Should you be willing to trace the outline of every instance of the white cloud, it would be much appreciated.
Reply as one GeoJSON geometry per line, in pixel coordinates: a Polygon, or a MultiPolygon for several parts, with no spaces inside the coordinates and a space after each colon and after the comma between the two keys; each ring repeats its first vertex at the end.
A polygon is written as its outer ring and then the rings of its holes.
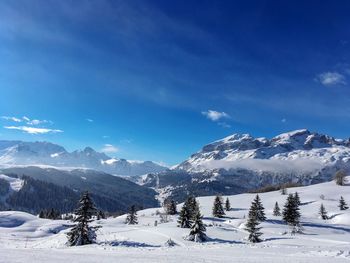
{"type": "Polygon", "coordinates": [[[35,119],[27,121],[27,124],[30,125],[37,125],[47,123],[53,123],[50,121],[44,120],[40,120],[35,119]]]}
{"type": "Polygon", "coordinates": [[[327,86],[341,85],[345,85],[346,83],[345,76],[337,72],[327,72],[319,74],[316,78],[316,80],[320,82],[322,85],[327,86]]]}
{"type": "Polygon", "coordinates": [[[59,133],[63,132],[62,130],[54,129],[42,128],[38,128],[26,126],[4,126],[5,129],[18,130],[31,134],[40,134],[55,133],[59,133]]]}
{"type": "Polygon", "coordinates": [[[28,122],[31,120],[27,117],[25,116],[24,116],[23,115],[22,119],[28,122]]]}
{"type": "Polygon", "coordinates": [[[12,121],[17,122],[22,122],[22,120],[18,118],[14,117],[4,116],[0,117],[3,119],[12,121]]]}
{"type": "Polygon", "coordinates": [[[37,125],[41,124],[48,123],[52,124],[52,121],[45,120],[31,119],[25,116],[24,116],[21,118],[5,116],[3,116],[0,118],[10,121],[12,121],[20,123],[22,122],[26,122],[27,125],[37,125]]]}
{"type": "Polygon", "coordinates": [[[86,121],[90,122],[94,122],[94,120],[87,118],[86,121]]]}
{"type": "Polygon", "coordinates": [[[115,146],[114,146],[111,144],[104,144],[104,146],[101,150],[102,152],[107,153],[115,153],[119,151],[119,149],[115,146]]]}
{"type": "Polygon", "coordinates": [[[230,117],[227,113],[223,112],[219,112],[214,110],[210,110],[206,111],[202,111],[202,115],[206,116],[209,119],[213,121],[217,121],[224,118],[230,118],[230,117]]]}
{"type": "Polygon", "coordinates": [[[282,123],[286,123],[287,121],[287,119],[286,118],[282,118],[281,121],[282,123]]]}
{"type": "Polygon", "coordinates": [[[203,167],[207,169],[218,169],[222,168],[227,170],[232,169],[245,169],[257,171],[288,172],[307,172],[319,170],[321,166],[320,162],[314,160],[302,159],[302,158],[298,160],[284,160],[262,159],[246,159],[233,161],[225,160],[211,160],[203,164],[203,167]]]}

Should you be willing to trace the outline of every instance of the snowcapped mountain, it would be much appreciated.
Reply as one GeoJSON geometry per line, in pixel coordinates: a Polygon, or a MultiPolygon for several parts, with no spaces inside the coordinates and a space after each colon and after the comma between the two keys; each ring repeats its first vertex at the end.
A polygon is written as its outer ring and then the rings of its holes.
{"type": "Polygon", "coordinates": [[[350,159],[350,144],[349,140],[340,140],[329,136],[311,132],[305,129],[282,134],[271,139],[263,138],[255,138],[247,134],[234,134],[223,139],[204,146],[202,150],[190,157],[190,158],[174,168],[185,170],[191,172],[199,172],[212,169],[218,169],[223,168],[227,169],[234,168],[241,168],[261,170],[275,170],[280,168],[287,169],[292,165],[294,169],[316,169],[321,166],[332,165],[338,162],[348,163],[350,159]],[[280,162],[283,167],[277,167],[280,162]],[[305,166],[308,162],[309,166],[305,166]]]}
{"type": "Polygon", "coordinates": [[[87,147],[83,150],[79,150],[72,152],[67,152],[64,147],[48,142],[34,142],[12,141],[0,141],[0,165],[3,166],[30,165],[48,165],[58,167],[88,168],[102,171],[117,175],[128,176],[140,175],[164,171],[167,168],[150,161],[130,161],[123,159],[118,159],[112,158],[103,153],[96,152],[92,147],[87,147]]]}
{"type": "Polygon", "coordinates": [[[312,184],[330,180],[336,171],[342,169],[350,172],[350,140],[336,139],[330,136],[311,132],[304,129],[281,134],[271,139],[263,138],[255,138],[247,134],[235,134],[209,144],[203,147],[201,151],[194,154],[187,160],[167,171],[145,177],[141,183],[156,188],[164,197],[171,196],[181,200],[185,194],[190,192],[196,195],[209,195],[219,193],[231,194],[238,193],[268,185],[294,182],[302,184],[312,184]]]}

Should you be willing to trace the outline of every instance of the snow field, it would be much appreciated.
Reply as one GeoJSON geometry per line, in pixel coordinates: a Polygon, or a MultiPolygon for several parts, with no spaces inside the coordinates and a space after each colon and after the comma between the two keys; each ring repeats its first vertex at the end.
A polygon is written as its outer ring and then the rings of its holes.
{"type": "Polygon", "coordinates": [[[207,226],[207,234],[210,240],[204,243],[196,243],[183,240],[190,230],[176,227],[177,216],[169,216],[169,223],[160,223],[160,218],[156,211],[164,212],[162,208],[154,208],[138,211],[138,225],[124,225],[125,215],[95,222],[103,227],[97,231],[98,240],[96,244],[79,247],[69,247],[65,245],[67,232],[72,223],[68,221],[41,219],[27,213],[12,211],[0,212],[0,262],[60,262],[67,260],[74,262],[218,262],[322,262],[350,262],[350,210],[340,211],[338,207],[338,201],[341,195],[349,205],[350,201],[350,185],[344,186],[337,186],[333,181],[316,185],[288,189],[289,193],[299,192],[301,200],[301,220],[304,227],[304,234],[290,236],[288,227],[282,222],[281,217],[272,217],[272,211],[276,200],[282,209],[288,195],[281,195],[279,191],[259,194],[265,209],[267,220],[261,224],[264,242],[257,244],[251,244],[246,240],[247,234],[244,227],[250,204],[256,194],[242,194],[229,197],[233,209],[227,212],[225,218],[220,219],[211,217],[211,211],[214,197],[199,197],[200,209],[204,217],[204,222],[207,226]],[[322,202],[328,212],[329,220],[323,220],[319,218],[318,211],[322,202]],[[169,247],[165,244],[170,238],[177,244],[173,247],[169,247]],[[157,219],[158,225],[153,226],[157,219]]]}

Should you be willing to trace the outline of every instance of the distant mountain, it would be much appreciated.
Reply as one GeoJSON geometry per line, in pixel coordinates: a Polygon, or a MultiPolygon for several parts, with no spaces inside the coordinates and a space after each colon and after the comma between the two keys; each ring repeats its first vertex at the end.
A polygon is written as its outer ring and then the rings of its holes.
{"type": "Polygon", "coordinates": [[[116,175],[125,176],[143,175],[143,174],[160,172],[168,169],[165,167],[150,161],[130,161],[123,159],[118,159],[112,158],[103,153],[96,152],[93,148],[87,147],[81,151],[67,152],[64,147],[48,142],[34,142],[12,141],[4,141],[0,141],[0,166],[33,165],[47,165],[59,167],[64,167],[87,168],[102,171],[116,175]]]}
{"type": "Polygon", "coordinates": [[[156,189],[165,198],[169,196],[182,201],[185,196],[190,193],[197,195],[230,194],[240,193],[268,185],[292,182],[304,184],[312,184],[330,180],[336,171],[341,169],[350,172],[350,140],[336,139],[330,136],[311,132],[304,129],[281,134],[271,139],[263,138],[255,138],[247,134],[235,134],[209,144],[203,147],[201,151],[194,154],[187,160],[167,171],[142,177],[141,184],[156,189]]]}
{"type": "Polygon", "coordinates": [[[76,207],[80,193],[87,190],[91,193],[97,207],[105,211],[116,212],[126,212],[131,205],[146,208],[158,206],[158,202],[155,198],[156,192],[153,190],[136,184],[125,179],[102,172],[85,169],[78,169],[67,171],[50,168],[29,167],[20,167],[0,169],[0,210],[11,209],[37,213],[42,209],[48,209],[53,208],[58,209],[62,212],[69,212],[76,207]]]}

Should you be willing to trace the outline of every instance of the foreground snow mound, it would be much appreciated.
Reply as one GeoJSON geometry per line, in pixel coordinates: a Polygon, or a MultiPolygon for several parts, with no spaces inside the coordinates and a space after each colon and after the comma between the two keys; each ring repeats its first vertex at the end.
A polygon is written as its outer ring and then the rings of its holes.
{"type": "MultiPolygon", "coordinates": [[[[282,194],[278,191],[259,194],[265,209],[267,220],[261,224],[264,242],[256,244],[250,243],[246,240],[248,233],[244,230],[249,207],[256,194],[244,194],[222,197],[229,198],[232,208],[223,218],[213,218],[211,214],[214,196],[201,197],[197,198],[206,228],[207,241],[200,243],[194,242],[184,239],[188,235],[190,230],[177,227],[177,216],[169,216],[161,219],[162,208],[151,208],[137,212],[139,224],[135,225],[125,225],[126,215],[95,221],[95,225],[102,226],[97,233],[97,244],[71,248],[65,245],[66,240],[66,232],[71,225],[69,221],[40,219],[32,215],[20,212],[0,212],[0,262],[32,262],[27,260],[32,258],[34,262],[63,262],[67,260],[74,262],[219,262],[264,262],[268,263],[287,262],[316,262],[320,263],[329,262],[350,262],[350,210],[339,211],[338,202],[341,195],[349,205],[350,201],[350,185],[338,186],[333,182],[328,182],[315,185],[286,189],[290,193],[297,191],[301,199],[301,220],[304,230],[304,234],[290,235],[290,229],[284,223],[281,218],[272,215],[275,202],[282,208],[287,196],[282,194]],[[322,202],[328,212],[329,220],[320,219],[318,212],[322,202]]],[[[180,210],[182,203],[176,207],[180,210]]]]}

